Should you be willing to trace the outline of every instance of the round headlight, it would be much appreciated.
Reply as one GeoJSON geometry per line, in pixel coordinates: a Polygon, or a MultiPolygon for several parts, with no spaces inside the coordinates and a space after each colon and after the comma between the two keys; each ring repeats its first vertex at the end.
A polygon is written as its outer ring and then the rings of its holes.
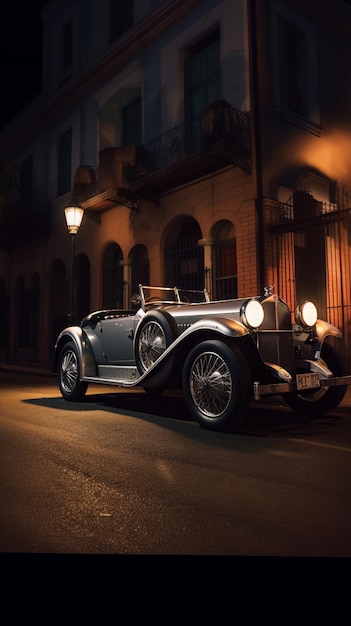
{"type": "Polygon", "coordinates": [[[307,301],[298,306],[295,313],[295,318],[297,323],[308,328],[312,328],[315,324],[317,320],[318,314],[317,309],[313,302],[307,301]]]}
{"type": "Polygon", "coordinates": [[[242,313],[242,319],[244,324],[248,327],[255,329],[261,326],[263,322],[264,318],[264,310],[262,304],[258,300],[252,299],[245,304],[242,313]]]}

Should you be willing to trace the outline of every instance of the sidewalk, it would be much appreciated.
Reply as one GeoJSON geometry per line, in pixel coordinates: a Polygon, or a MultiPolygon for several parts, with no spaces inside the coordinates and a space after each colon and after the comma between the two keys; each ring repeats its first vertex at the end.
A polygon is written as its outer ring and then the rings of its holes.
{"type": "Polygon", "coordinates": [[[22,373],[37,375],[56,376],[55,372],[49,369],[41,369],[37,367],[33,366],[25,366],[14,364],[15,365],[4,363],[0,363],[0,371],[5,371],[9,372],[22,373]]]}
{"type": "MultiPolygon", "coordinates": [[[[25,366],[6,364],[0,364],[0,372],[4,371],[22,373],[26,373],[26,374],[46,376],[56,378],[56,373],[49,369],[43,369],[37,368],[33,366],[25,366]]],[[[340,407],[349,407],[351,411],[351,385],[348,385],[346,393],[340,407]]],[[[279,397],[280,396],[265,396],[264,401],[269,404],[271,401],[274,405],[279,397]]]]}

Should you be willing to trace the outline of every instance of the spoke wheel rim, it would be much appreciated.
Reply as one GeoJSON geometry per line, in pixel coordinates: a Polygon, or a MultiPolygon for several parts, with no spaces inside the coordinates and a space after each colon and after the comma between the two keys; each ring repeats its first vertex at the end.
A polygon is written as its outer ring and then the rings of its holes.
{"type": "Polygon", "coordinates": [[[154,321],[145,325],[141,333],[139,341],[139,353],[142,364],[146,371],[153,365],[166,349],[166,337],[161,325],[154,321]]]}
{"type": "Polygon", "coordinates": [[[232,379],[230,371],[225,361],[219,355],[214,352],[205,352],[197,357],[192,366],[190,373],[190,389],[193,400],[198,409],[207,417],[212,418],[219,418],[226,410],[230,402],[232,395],[232,379]]]}
{"type": "Polygon", "coordinates": [[[78,363],[76,355],[73,351],[67,351],[62,360],[61,367],[61,383],[64,390],[68,393],[72,393],[76,387],[78,376],[78,363]]]}

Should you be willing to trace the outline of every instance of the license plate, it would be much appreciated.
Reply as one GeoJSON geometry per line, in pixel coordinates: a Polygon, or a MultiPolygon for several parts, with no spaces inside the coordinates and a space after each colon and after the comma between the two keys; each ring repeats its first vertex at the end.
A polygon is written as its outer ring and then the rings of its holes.
{"type": "Polygon", "coordinates": [[[314,388],[320,388],[320,383],[319,374],[310,372],[308,373],[302,373],[296,375],[296,382],[298,390],[302,390],[314,388]]]}

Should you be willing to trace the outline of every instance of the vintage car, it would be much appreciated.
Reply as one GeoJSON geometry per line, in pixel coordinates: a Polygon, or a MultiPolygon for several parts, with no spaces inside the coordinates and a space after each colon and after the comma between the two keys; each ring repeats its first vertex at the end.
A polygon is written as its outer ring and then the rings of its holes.
{"type": "Polygon", "coordinates": [[[337,328],[318,318],[316,306],[311,302],[305,302],[296,308],[294,319],[286,302],[267,287],[263,296],[211,302],[206,291],[187,291],[176,288],[154,287],[139,285],[139,294],[133,297],[134,310],[99,310],[87,315],[78,326],[67,327],[59,334],[55,347],[53,367],[58,376],[58,383],[62,396],[69,401],[81,401],[90,383],[99,383],[131,388],[138,386],[156,397],[168,389],[182,389],[186,406],[193,419],[204,428],[221,431],[234,431],[242,424],[251,402],[264,396],[281,394],[287,404],[297,412],[311,417],[324,415],[339,405],[351,380],[345,369],[342,357],[332,344],[342,334],[337,328]]]}

